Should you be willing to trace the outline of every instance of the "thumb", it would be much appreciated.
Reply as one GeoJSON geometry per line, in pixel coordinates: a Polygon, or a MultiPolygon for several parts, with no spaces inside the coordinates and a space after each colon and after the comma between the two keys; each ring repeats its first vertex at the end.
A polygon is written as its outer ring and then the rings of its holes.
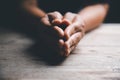
{"type": "Polygon", "coordinates": [[[48,17],[51,24],[57,26],[59,26],[61,24],[63,16],[62,15],[60,12],[55,11],[55,12],[48,13],[48,17]]]}

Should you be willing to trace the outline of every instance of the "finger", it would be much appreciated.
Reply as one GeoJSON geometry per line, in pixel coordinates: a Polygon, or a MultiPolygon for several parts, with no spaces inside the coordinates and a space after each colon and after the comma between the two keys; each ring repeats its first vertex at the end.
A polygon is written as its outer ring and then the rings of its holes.
{"type": "Polygon", "coordinates": [[[71,37],[70,36],[77,32],[82,32],[82,34],[84,30],[83,26],[82,28],[80,24],[76,22],[77,23],[74,23],[70,25],[66,28],[64,32],[65,32],[64,37],[65,35],[65,40],[67,40],[71,37]]]}
{"type": "Polygon", "coordinates": [[[80,15],[76,15],[74,19],[73,18],[73,23],[76,22],[80,21],[78,22],[80,22],[82,27],[85,27],[85,22],[81,17],[80,15]]]}
{"type": "Polygon", "coordinates": [[[76,14],[69,12],[68,12],[64,15],[63,20],[63,21],[67,21],[66,20],[70,22],[73,22],[73,20],[76,15],[76,14]]]}
{"type": "Polygon", "coordinates": [[[64,53],[64,46],[63,48],[64,44],[64,42],[61,38],[59,41],[59,43],[60,53],[63,57],[64,53]]]}
{"type": "Polygon", "coordinates": [[[60,19],[55,19],[50,23],[53,23],[51,24],[55,26],[56,25],[57,26],[61,26],[62,20],[60,19]]]}
{"type": "Polygon", "coordinates": [[[48,13],[48,17],[51,24],[55,25],[59,25],[62,21],[63,16],[58,12],[56,11],[54,12],[48,13]]]}
{"type": "Polygon", "coordinates": [[[43,34],[47,34],[49,36],[53,37],[55,39],[59,39],[64,37],[64,32],[61,28],[57,26],[51,27],[47,27],[43,26],[40,32],[43,34]]]}
{"type": "Polygon", "coordinates": [[[72,46],[67,53],[66,51],[64,55],[65,56],[69,56],[71,52],[75,49],[76,46],[72,46]]]}
{"type": "Polygon", "coordinates": [[[65,27],[68,27],[71,23],[69,20],[65,19],[64,18],[59,26],[64,30],[67,28],[65,27]]]}
{"type": "Polygon", "coordinates": [[[64,16],[62,22],[60,26],[63,30],[72,23],[73,20],[75,16],[75,14],[70,12],[67,12],[64,16]]]}
{"type": "Polygon", "coordinates": [[[50,23],[47,15],[44,16],[46,17],[41,18],[41,20],[42,24],[47,26],[51,26],[51,24],[50,23]]]}
{"type": "Polygon", "coordinates": [[[64,37],[64,32],[60,27],[56,26],[53,27],[54,30],[56,35],[61,38],[64,37]]]}
{"type": "Polygon", "coordinates": [[[64,42],[61,38],[59,41],[59,47],[62,48],[63,48],[64,42]]]}
{"type": "Polygon", "coordinates": [[[67,19],[63,19],[60,26],[64,29],[72,23],[73,22],[69,22],[71,21],[67,19]]]}
{"type": "Polygon", "coordinates": [[[66,55],[70,54],[70,53],[77,44],[78,44],[82,37],[82,33],[80,32],[78,32],[76,33],[70,37],[70,39],[66,41],[64,45],[65,51],[66,54],[64,55],[66,55]]]}

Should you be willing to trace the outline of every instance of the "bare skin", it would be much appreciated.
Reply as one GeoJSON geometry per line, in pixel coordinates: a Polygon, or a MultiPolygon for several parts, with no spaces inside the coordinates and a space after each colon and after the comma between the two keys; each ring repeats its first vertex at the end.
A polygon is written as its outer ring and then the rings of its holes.
{"type": "Polygon", "coordinates": [[[47,43],[49,44],[49,43],[57,45],[58,50],[60,54],[64,56],[68,56],[71,52],[72,51],[74,50],[78,43],[84,35],[87,32],[99,26],[103,21],[107,13],[109,6],[108,4],[101,4],[91,5],[84,8],[79,12],[78,13],[66,12],[66,14],[65,15],[61,15],[61,13],[56,11],[55,12],[45,13],[46,12],[37,7],[37,1],[35,0],[24,0],[21,5],[21,7],[25,10],[30,14],[40,19],[40,23],[42,23],[41,31],[42,30],[47,30],[51,32],[45,33],[40,33],[45,36],[44,37],[47,43]],[[51,41],[47,39],[48,38],[52,39],[51,40],[51,41]]]}

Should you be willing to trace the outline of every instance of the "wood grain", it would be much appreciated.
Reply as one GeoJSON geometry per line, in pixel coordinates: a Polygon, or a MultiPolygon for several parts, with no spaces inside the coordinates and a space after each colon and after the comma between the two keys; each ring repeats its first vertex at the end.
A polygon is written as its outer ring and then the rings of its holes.
{"type": "Polygon", "coordinates": [[[8,29],[1,27],[0,30],[0,80],[48,80],[120,80],[120,24],[103,24],[102,26],[97,29],[88,33],[80,42],[75,50],[70,56],[65,59],[61,61],[61,63],[53,65],[48,64],[46,60],[45,60],[41,57],[36,57],[35,55],[37,51],[36,47],[33,46],[36,42],[25,34],[19,33],[19,32],[8,29]]]}

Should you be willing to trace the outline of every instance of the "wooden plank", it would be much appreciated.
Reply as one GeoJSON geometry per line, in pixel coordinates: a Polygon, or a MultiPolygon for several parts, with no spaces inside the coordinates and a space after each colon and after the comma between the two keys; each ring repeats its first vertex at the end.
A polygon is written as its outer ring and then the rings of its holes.
{"type": "Polygon", "coordinates": [[[29,52],[26,50],[31,49],[31,48],[35,43],[36,42],[25,35],[18,32],[16,32],[6,29],[1,28],[0,31],[0,80],[48,80],[120,80],[120,32],[120,24],[104,24],[99,28],[89,33],[82,39],[73,53],[67,58],[59,64],[53,65],[47,64],[46,61],[33,55],[29,55],[32,53],[32,54],[36,54],[37,51],[29,52]]]}

